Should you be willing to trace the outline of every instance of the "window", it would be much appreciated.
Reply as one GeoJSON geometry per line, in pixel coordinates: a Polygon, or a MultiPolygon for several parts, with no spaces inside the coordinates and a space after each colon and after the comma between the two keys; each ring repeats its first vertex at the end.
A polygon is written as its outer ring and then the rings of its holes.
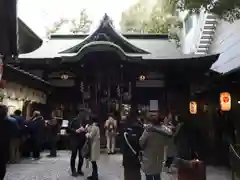
{"type": "Polygon", "coordinates": [[[191,15],[192,14],[188,14],[186,18],[185,19],[184,23],[185,29],[185,34],[187,35],[192,28],[193,26],[193,19],[191,15]]]}

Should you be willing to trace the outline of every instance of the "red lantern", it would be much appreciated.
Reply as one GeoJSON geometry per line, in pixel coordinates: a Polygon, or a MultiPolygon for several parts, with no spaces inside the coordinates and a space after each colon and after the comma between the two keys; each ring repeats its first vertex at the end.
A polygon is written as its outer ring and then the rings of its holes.
{"type": "Polygon", "coordinates": [[[230,111],[231,109],[231,97],[230,93],[226,92],[222,92],[221,94],[220,92],[220,106],[222,111],[230,111]]]}
{"type": "Polygon", "coordinates": [[[197,114],[197,103],[195,101],[191,101],[189,104],[189,110],[191,114],[197,114]]]}

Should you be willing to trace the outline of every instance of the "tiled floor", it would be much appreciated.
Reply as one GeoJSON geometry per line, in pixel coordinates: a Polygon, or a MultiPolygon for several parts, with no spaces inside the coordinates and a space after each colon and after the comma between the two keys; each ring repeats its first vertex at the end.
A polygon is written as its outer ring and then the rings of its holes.
{"type": "MultiPolygon", "coordinates": [[[[9,165],[7,174],[5,180],[73,180],[75,179],[84,180],[84,177],[74,178],[70,176],[69,165],[69,159],[70,153],[66,151],[59,152],[59,157],[50,159],[45,157],[46,153],[43,153],[43,158],[38,161],[34,161],[27,159],[23,160],[21,164],[17,164],[9,165]]],[[[121,160],[121,156],[119,155],[108,156],[103,154],[100,159],[99,164],[99,180],[123,180],[122,173],[121,160]]],[[[207,180],[230,180],[230,173],[223,169],[217,169],[210,166],[207,171],[207,180]]],[[[83,168],[86,175],[90,174],[91,169],[87,168],[83,168]]],[[[169,175],[164,175],[164,180],[171,180],[174,179],[168,176],[169,175]]]]}

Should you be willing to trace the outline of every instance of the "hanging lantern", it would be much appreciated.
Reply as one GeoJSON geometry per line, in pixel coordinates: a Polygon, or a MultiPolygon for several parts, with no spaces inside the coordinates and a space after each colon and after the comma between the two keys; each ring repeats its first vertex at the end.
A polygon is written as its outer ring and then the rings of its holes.
{"type": "Polygon", "coordinates": [[[145,75],[140,75],[139,78],[140,81],[144,81],[146,79],[145,75]]]}
{"type": "Polygon", "coordinates": [[[231,97],[230,93],[226,92],[222,92],[221,94],[220,92],[220,106],[222,111],[230,111],[231,109],[231,97]]]}
{"type": "Polygon", "coordinates": [[[192,100],[189,104],[189,110],[191,114],[197,114],[197,102],[193,101],[192,100]]]}

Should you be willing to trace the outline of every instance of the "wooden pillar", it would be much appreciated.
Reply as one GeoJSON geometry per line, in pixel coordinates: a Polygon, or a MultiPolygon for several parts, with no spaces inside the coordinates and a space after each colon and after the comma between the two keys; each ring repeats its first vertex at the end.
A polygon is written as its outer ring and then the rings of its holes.
{"type": "Polygon", "coordinates": [[[11,55],[16,56],[18,54],[17,31],[17,14],[16,10],[17,8],[17,4],[16,0],[1,0],[0,3],[0,22],[2,25],[0,29],[0,54],[1,54],[6,58],[10,58],[13,56],[11,55]]]}

